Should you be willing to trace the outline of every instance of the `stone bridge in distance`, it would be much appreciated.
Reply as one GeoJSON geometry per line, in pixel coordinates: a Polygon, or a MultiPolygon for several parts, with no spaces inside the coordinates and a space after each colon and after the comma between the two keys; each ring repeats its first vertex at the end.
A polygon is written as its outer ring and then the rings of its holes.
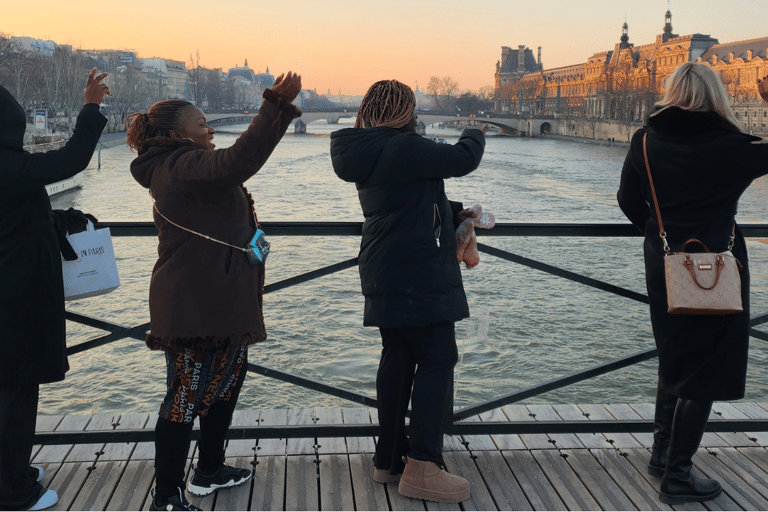
{"type": "MultiPolygon", "coordinates": [[[[551,116],[519,116],[469,115],[454,114],[419,110],[417,113],[419,121],[426,126],[442,123],[453,122],[459,122],[463,125],[478,125],[487,124],[498,128],[502,134],[530,137],[545,133],[559,133],[559,126],[562,121],[551,116]]],[[[338,124],[340,118],[352,118],[356,116],[356,111],[351,109],[308,109],[303,111],[301,118],[295,122],[295,131],[301,131],[301,123],[308,124],[315,122],[325,122],[329,124],[338,124]]],[[[215,127],[230,124],[251,122],[252,114],[220,114],[212,113],[207,115],[210,124],[215,127]]]]}

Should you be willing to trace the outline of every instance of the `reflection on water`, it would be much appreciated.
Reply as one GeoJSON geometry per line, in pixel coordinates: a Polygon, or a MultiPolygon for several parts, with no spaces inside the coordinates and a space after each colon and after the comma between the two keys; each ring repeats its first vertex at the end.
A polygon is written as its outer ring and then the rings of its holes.
{"type": "MultiPolygon", "coordinates": [[[[646,306],[481,254],[482,265],[462,273],[473,318],[456,325],[461,358],[456,373],[456,405],[464,406],[494,398],[654,346],[646,306]]],[[[448,196],[469,206],[478,202],[501,222],[626,222],[614,199],[626,149],[575,142],[490,136],[481,168],[467,177],[446,181],[448,196]]],[[[333,275],[267,295],[263,307],[270,340],[250,348],[248,360],[374,397],[380,342],[378,329],[362,327],[363,300],[356,267],[333,275]]],[[[287,134],[262,170],[248,182],[261,221],[362,221],[355,187],[336,178],[329,158],[329,133],[343,125],[330,126],[321,122],[309,124],[308,135],[287,134]]],[[[165,389],[164,356],[135,340],[122,340],[69,358],[72,369],[64,382],[43,387],[40,411],[47,414],[62,413],[156,411],[165,389]]],[[[481,242],[645,294],[641,239],[521,238],[490,238],[481,242]]],[[[54,208],[74,207],[93,214],[102,221],[151,221],[151,201],[147,191],[134,182],[128,169],[134,155],[125,146],[102,151],[100,170],[94,161],[86,172],[83,189],[54,200],[54,208]]],[[[147,297],[151,271],[157,257],[155,237],[114,238],[122,284],[117,292],[68,304],[70,310],[131,327],[148,321],[147,297]]],[[[267,284],[356,256],[360,239],[352,237],[271,237],[272,250],[267,268],[267,284]]],[[[648,402],[655,396],[655,361],[651,361],[529,400],[533,402],[584,403],[648,402]]],[[[350,406],[347,402],[258,376],[248,376],[240,407],[350,406]]],[[[753,315],[768,310],[768,248],[762,241],[750,241],[753,315]]],[[[747,400],[759,401],[768,398],[768,344],[752,340],[747,400]]],[[[740,222],[766,221],[764,178],[746,192],[739,207],[740,222]]],[[[68,344],[77,344],[105,333],[69,322],[68,344]]],[[[233,144],[242,125],[215,136],[218,148],[233,144]]],[[[455,142],[459,132],[434,129],[428,132],[455,142]]]]}

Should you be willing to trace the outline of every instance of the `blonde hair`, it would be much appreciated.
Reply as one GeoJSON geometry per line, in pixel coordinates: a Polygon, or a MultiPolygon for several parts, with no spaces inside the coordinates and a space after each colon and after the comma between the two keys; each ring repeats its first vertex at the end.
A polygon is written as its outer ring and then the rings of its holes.
{"type": "Polygon", "coordinates": [[[666,79],[664,96],[655,106],[659,109],[651,115],[651,117],[670,107],[676,107],[695,112],[715,112],[741,130],[741,126],[732,109],[724,86],[719,76],[708,66],[704,64],[688,62],[681,65],[672,72],[666,79]]]}
{"type": "Polygon", "coordinates": [[[406,125],[413,117],[416,105],[415,96],[410,87],[396,80],[383,80],[375,83],[369,88],[360,106],[355,124],[355,128],[385,127],[400,128],[406,125]]]}

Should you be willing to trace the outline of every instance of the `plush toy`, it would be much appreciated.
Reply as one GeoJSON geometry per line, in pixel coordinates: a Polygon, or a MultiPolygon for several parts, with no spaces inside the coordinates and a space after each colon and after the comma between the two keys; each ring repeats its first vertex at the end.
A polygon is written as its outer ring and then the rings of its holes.
{"type": "Polygon", "coordinates": [[[495,218],[493,214],[482,211],[482,206],[477,204],[470,208],[470,217],[466,218],[458,227],[456,231],[457,249],[457,260],[459,263],[464,262],[467,269],[471,269],[479,264],[479,253],[477,247],[475,228],[489,229],[495,226],[495,218]]]}

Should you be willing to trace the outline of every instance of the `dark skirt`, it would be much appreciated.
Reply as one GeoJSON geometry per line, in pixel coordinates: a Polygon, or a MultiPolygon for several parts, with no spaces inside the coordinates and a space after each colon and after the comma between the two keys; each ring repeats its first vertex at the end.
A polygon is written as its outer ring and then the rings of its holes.
{"type": "MultiPolygon", "coordinates": [[[[746,247],[743,237],[738,231],[733,253],[743,265],[740,273],[741,277],[743,312],[735,315],[672,315],[667,312],[667,299],[663,259],[664,253],[658,234],[648,229],[644,248],[647,286],[650,302],[650,312],[654,335],[659,354],[659,381],[663,390],[684,399],[707,401],[737,400],[744,397],[748,358],[750,310],[749,297],[750,278],[746,247]]],[[[726,247],[709,246],[710,250],[720,252],[726,247]]],[[[673,251],[680,248],[671,243],[673,251]]],[[[668,226],[667,231],[672,232],[668,226]]]]}

